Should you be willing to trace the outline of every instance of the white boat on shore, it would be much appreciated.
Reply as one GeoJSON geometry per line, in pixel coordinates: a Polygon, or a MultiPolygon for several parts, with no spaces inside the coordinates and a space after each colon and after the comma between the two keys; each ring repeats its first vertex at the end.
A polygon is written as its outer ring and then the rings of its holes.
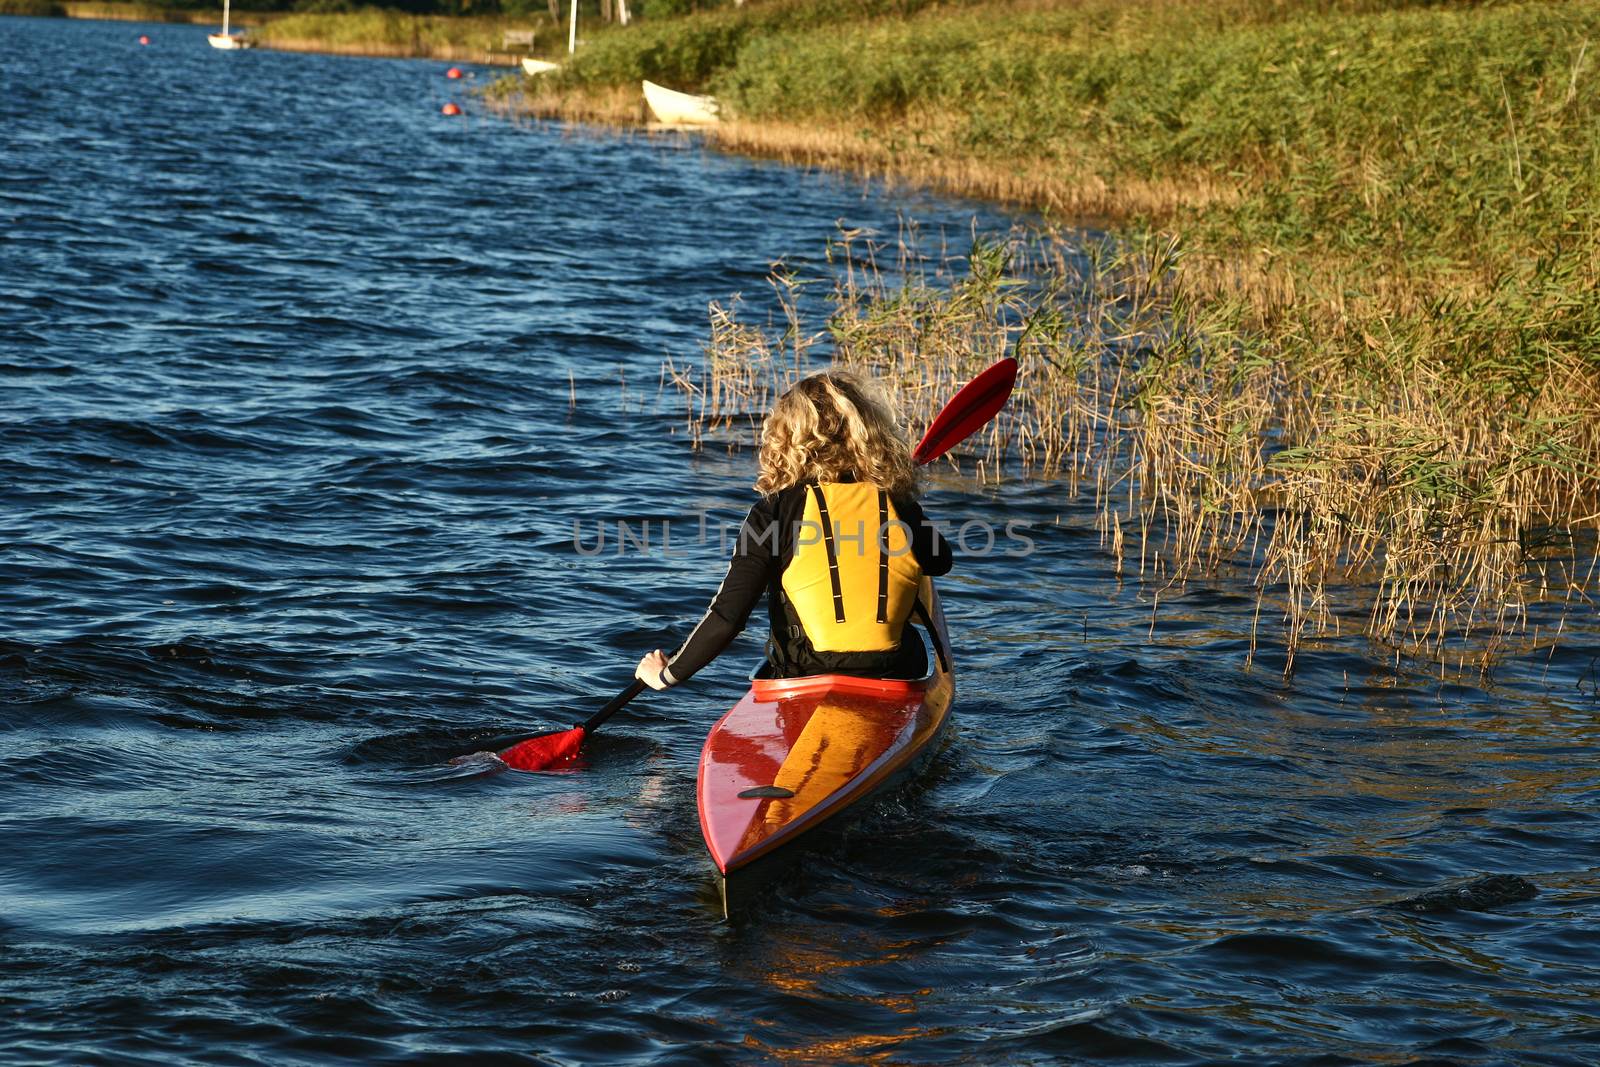
{"type": "Polygon", "coordinates": [[[560,69],[561,64],[534,58],[521,58],[521,67],[525,74],[532,76],[555,72],[560,69]]]}
{"type": "Polygon", "coordinates": [[[208,43],[214,48],[228,50],[236,50],[250,48],[252,43],[242,34],[230,33],[231,0],[224,0],[224,13],[222,29],[221,33],[211,34],[207,36],[208,43]]]}
{"type": "Polygon", "coordinates": [[[669,125],[712,125],[719,121],[720,105],[713,97],[682,93],[646,80],[642,84],[645,98],[650,110],[659,122],[669,125]]]}

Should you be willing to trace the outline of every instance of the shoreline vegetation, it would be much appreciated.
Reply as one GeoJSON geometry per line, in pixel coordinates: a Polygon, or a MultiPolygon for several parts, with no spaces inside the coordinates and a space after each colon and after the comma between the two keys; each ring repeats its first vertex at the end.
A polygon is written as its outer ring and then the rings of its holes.
{"type": "MultiPolygon", "coordinates": [[[[668,370],[687,398],[692,435],[742,427],[806,360],[805,350],[886,376],[913,413],[1012,346],[1024,367],[1017,398],[985,461],[1093,485],[1107,546],[1163,588],[1225,566],[1254,576],[1261,624],[1282,617],[1287,673],[1301,650],[1321,636],[1362,631],[1394,652],[1454,669],[1489,668],[1505,651],[1553,648],[1572,613],[1594,619],[1600,497],[1600,4],[1592,0],[1436,4],[1398,0],[1080,0],[1074,3],[774,0],[599,33],[556,77],[504,80],[493,98],[517,114],[635,124],[640,78],[718,97],[728,119],[706,135],[719,148],[1007,203],[1044,213],[1045,226],[1011,245],[977,248],[966,264],[925,264],[865,283],[860,272],[888,247],[849,260],[826,322],[802,323],[796,304],[776,335],[745,326],[732,308],[714,307],[706,368],[668,370]],[[1116,250],[1081,248],[1053,223],[1107,226],[1116,250]]],[[[803,281],[777,275],[780,296],[803,281]]]]}
{"type": "Polygon", "coordinates": [[[500,15],[456,15],[421,13],[388,8],[362,7],[356,10],[339,12],[299,11],[280,14],[251,32],[252,39],[262,47],[281,50],[396,58],[418,58],[515,67],[524,56],[540,56],[565,46],[565,31],[551,19],[500,15]]]}
{"type": "MultiPolygon", "coordinates": [[[[152,3],[133,2],[129,0],[0,0],[0,15],[43,17],[58,17],[95,20],[203,24],[220,21],[220,3],[215,11],[180,8],[152,3]]],[[[251,12],[251,20],[270,19],[274,14],[251,12]]]]}
{"type": "MultiPolygon", "coordinates": [[[[474,63],[489,66],[516,66],[526,51],[514,51],[507,44],[507,32],[529,34],[530,19],[495,15],[482,17],[421,13],[387,8],[367,7],[341,12],[258,10],[234,7],[232,24],[247,29],[253,43],[276,50],[389,58],[411,58],[474,63]]],[[[200,8],[114,0],[0,0],[0,15],[10,15],[205,25],[220,24],[221,3],[200,8]]],[[[540,20],[533,39],[543,38],[553,45],[559,35],[548,21],[540,20]]]]}
{"type": "Polygon", "coordinates": [[[524,23],[500,18],[413,14],[389,9],[366,9],[348,14],[292,13],[282,15],[251,30],[250,37],[261,47],[279,50],[389,58],[413,58],[476,63],[491,66],[517,66],[523,53],[512,53],[505,44],[505,31],[520,29],[524,23]]]}
{"type": "Polygon", "coordinates": [[[705,365],[665,365],[664,376],[684,402],[684,428],[694,445],[755,449],[761,417],[777,394],[801,374],[831,362],[888,382],[910,426],[923,426],[954,389],[1005,353],[1019,358],[1018,389],[985,436],[960,459],[986,483],[1013,474],[1056,481],[1066,501],[1091,497],[1102,546],[1114,557],[1116,572],[1149,583],[1152,618],[1192,580],[1225,572],[1251,579],[1258,594],[1247,662],[1265,650],[1281,652],[1286,675],[1303,648],[1345,633],[1364,633],[1402,659],[1431,662],[1445,670],[1490,670],[1505,654],[1554,649],[1573,615],[1593,618],[1600,559],[1593,512],[1575,517],[1572,505],[1593,506],[1600,389],[1547,382],[1530,415],[1507,410],[1502,421],[1460,406],[1482,402],[1480,385],[1436,368],[1386,366],[1382,380],[1335,360],[1287,365],[1284,340],[1262,335],[1247,303],[1196,285],[1182,244],[1170,235],[1104,243],[1048,227],[976,244],[966,256],[932,259],[903,237],[897,246],[847,232],[828,247],[837,272],[824,321],[808,314],[800,293],[813,281],[780,271],[771,278],[782,308],[779,330],[742,322],[737,300],[713,304],[705,365]]]}
{"type": "MultiPolygon", "coordinates": [[[[770,392],[814,356],[884,375],[912,416],[1011,347],[1023,364],[1019,391],[981,463],[1064,480],[1064,493],[1093,488],[1108,550],[1162,590],[1221,567],[1254,577],[1262,637],[1275,615],[1285,624],[1286,668],[1321,635],[1362,631],[1402,656],[1485,670],[1507,651],[1554,648],[1572,614],[1595,617],[1600,497],[1600,0],[942,0],[759,0],[674,15],[666,0],[628,27],[586,24],[577,56],[564,57],[564,27],[538,14],[532,53],[563,62],[559,74],[499,80],[485,98],[510,114],[623,126],[643,125],[640,79],[718,97],[725,119],[705,136],[722,149],[1035,209],[1045,220],[1029,232],[942,264],[846,234],[829,249],[845,272],[824,321],[804,322],[793,292],[808,280],[774,275],[791,317],[776,333],[740,322],[736,305],[714,306],[705,366],[667,369],[684,393],[694,439],[748,428],[770,392]],[[1113,235],[1107,247],[1084,247],[1070,227],[1090,223],[1113,235]],[[896,270],[872,270],[877,255],[901,259],[896,270]]],[[[365,10],[279,17],[256,33],[262,44],[381,55],[459,45],[516,20],[426,17],[365,10]]]]}

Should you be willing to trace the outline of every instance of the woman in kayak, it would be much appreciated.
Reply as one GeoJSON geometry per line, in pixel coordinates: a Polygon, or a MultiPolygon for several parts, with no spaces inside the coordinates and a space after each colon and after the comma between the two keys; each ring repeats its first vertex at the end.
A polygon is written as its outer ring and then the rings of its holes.
{"type": "Polygon", "coordinates": [[[635,676],[659,691],[688,679],[722,652],[744,628],[762,593],[768,594],[770,626],[763,677],[788,677],[832,673],[891,678],[920,678],[928,672],[926,650],[913,629],[905,640],[922,575],[937,577],[951,570],[952,552],[916,502],[915,467],[909,445],[889,409],[852,375],[829,371],[802,379],[781,396],[763,424],[756,489],[761,495],[744,522],[726,575],[708,610],[681,648],[670,659],[659,649],[642,657],[635,676]]]}

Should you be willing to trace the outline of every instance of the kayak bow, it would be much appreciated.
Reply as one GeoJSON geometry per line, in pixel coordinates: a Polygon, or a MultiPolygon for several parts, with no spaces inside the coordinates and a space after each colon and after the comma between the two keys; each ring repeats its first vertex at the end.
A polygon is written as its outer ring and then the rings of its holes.
{"type": "Polygon", "coordinates": [[[707,848],[717,869],[725,915],[781,868],[799,841],[908,777],[933,754],[948,722],[955,689],[944,619],[931,581],[924,576],[921,594],[934,644],[935,669],[926,680],[900,680],[831,675],[754,680],[749,692],[710,731],[700,757],[697,792],[700,822],[707,848]]]}

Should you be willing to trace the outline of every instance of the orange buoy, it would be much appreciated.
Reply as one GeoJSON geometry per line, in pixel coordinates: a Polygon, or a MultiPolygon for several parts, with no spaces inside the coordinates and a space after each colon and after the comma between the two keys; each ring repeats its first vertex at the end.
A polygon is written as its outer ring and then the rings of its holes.
{"type": "Polygon", "coordinates": [[[452,102],[444,104],[441,110],[444,115],[449,116],[461,115],[461,108],[456,104],[452,102]]]}
{"type": "Polygon", "coordinates": [[[141,45],[148,45],[150,42],[150,38],[146,35],[141,35],[138,39],[138,43],[141,45]]]}
{"type": "Polygon", "coordinates": [[[452,67],[447,70],[446,75],[448,79],[458,79],[462,77],[462,71],[456,67],[452,67]]]}

